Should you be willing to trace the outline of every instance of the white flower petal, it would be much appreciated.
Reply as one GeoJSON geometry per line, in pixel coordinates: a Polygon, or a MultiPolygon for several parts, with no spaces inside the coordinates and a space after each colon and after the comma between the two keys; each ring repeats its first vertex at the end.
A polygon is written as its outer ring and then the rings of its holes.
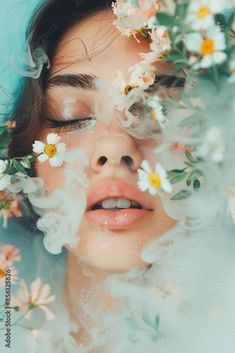
{"type": "Polygon", "coordinates": [[[211,55],[207,55],[203,57],[200,63],[200,67],[203,68],[208,68],[212,66],[213,64],[213,57],[211,55]]]}
{"type": "Polygon", "coordinates": [[[141,164],[141,166],[144,170],[145,171],[148,173],[152,172],[151,171],[151,168],[149,162],[147,160],[143,160],[141,164]]]}
{"type": "Polygon", "coordinates": [[[55,157],[49,158],[49,164],[53,167],[58,167],[62,165],[63,163],[62,159],[61,161],[57,156],[53,156],[55,157]]]}
{"type": "Polygon", "coordinates": [[[171,193],[173,189],[171,183],[166,179],[165,179],[162,184],[162,186],[161,186],[164,191],[168,193],[171,193]]]}
{"type": "Polygon", "coordinates": [[[0,175],[0,189],[1,191],[5,189],[10,183],[11,177],[10,175],[0,175]]]}
{"type": "Polygon", "coordinates": [[[49,322],[49,320],[53,320],[55,317],[54,312],[53,314],[52,310],[47,307],[43,305],[41,305],[40,308],[41,309],[43,310],[46,316],[46,318],[49,322]]]}
{"type": "Polygon", "coordinates": [[[49,156],[48,155],[43,153],[43,154],[40,155],[36,158],[41,162],[46,162],[44,161],[48,160],[49,156]]]}
{"type": "Polygon", "coordinates": [[[143,181],[138,181],[137,184],[141,191],[146,191],[147,190],[149,186],[148,183],[147,183],[143,181]]]}
{"type": "Polygon", "coordinates": [[[0,160],[0,174],[2,174],[5,170],[7,166],[7,164],[8,164],[6,160],[0,160]]]}
{"type": "Polygon", "coordinates": [[[148,173],[147,173],[143,170],[142,169],[138,169],[137,172],[140,179],[146,179],[147,181],[148,177],[148,173]]]}
{"type": "Polygon", "coordinates": [[[47,136],[47,142],[48,144],[52,144],[56,145],[60,140],[60,136],[58,134],[54,133],[49,133],[47,136]]]}
{"type": "Polygon", "coordinates": [[[163,179],[165,179],[167,175],[165,169],[160,165],[162,164],[157,163],[155,169],[160,178],[160,180],[163,179]]]}
{"type": "Polygon", "coordinates": [[[42,153],[44,151],[45,145],[43,142],[36,140],[32,146],[33,146],[33,151],[36,153],[42,153]]]}
{"type": "Polygon", "coordinates": [[[66,144],[64,143],[58,143],[56,146],[58,152],[65,152],[66,150],[66,144]]]}
{"type": "Polygon", "coordinates": [[[220,64],[225,61],[227,57],[226,53],[222,52],[216,52],[215,54],[214,52],[213,59],[216,64],[220,64]]]}
{"type": "Polygon", "coordinates": [[[149,192],[152,196],[156,196],[158,193],[159,195],[159,193],[158,189],[151,186],[149,188],[149,192]]]}
{"type": "Polygon", "coordinates": [[[202,36],[198,33],[191,33],[186,36],[185,43],[186,46],[189,51],[200,53],[201,43],[202,45],[203,40],[202,36]]]}

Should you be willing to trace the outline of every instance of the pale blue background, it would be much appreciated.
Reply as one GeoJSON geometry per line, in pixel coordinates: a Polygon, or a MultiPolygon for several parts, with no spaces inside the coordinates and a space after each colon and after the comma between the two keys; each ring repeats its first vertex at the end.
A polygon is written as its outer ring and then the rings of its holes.
{"type": "MultiPolygon", "coordinates": [[[[13,69],[10,64],[10,57],[21,50],[25,37],[25,30],[30,17],[35,7],[44,0],[0,0],[0,114],[8,105],[8,110],[11,109],[9,105],[10,101],[8,97],[1,88],[2,87],[14,96],[14,92],[19,88],[19,76],[13,69]]],[[[0,121],[4,117],[0,115],[0,121]]]]}

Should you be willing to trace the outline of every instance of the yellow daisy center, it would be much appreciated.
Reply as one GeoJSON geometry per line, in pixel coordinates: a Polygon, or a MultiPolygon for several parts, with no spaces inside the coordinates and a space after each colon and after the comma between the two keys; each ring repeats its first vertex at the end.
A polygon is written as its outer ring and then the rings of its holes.
{"type": "Polygon", "coordinates": [[[205,17],[211,13],[210,8],[207,6],[201,6],[197,12],[197,16],[201,18],[204,17],[205,17]]]}
{"type": "Polygon", "coordinates": [[[126,95],[134,88],[138,86],[130,85],[126,85],[124,89],[124,92],[126,95]]]}
{"type": "Polygon", "coordinates": [[[151,172],[149,175],[149,182],[151,185],[152,186],[157,187],[155,188],[160,188],[161,184],[161,181],[157,173],[155,172],[151,172]]]}
{"type": "Polygon", "coordinates": [[[201,54],[202,56],[211,55],[215,52],[215,44],[214,40],[210,39],[206,39],[202,42],[201,49],[201,54]]]}
{"type": "Polygon", "coordinates": [[[157,120],[158,120],[158,115],[156,111],[157,110],[153,110],[152,109],[151,114],[152,119],[157,120]]]}
{"type": "Polygon", "coordinates": [[[56,155],[57,151],[57,149],[55,145],[53,144],[48,144],[44,149],[44,153],[48,155],[49,158],[54,157],[56,155]]]}
{"type": "Polygon", "coordinates": [[[0,278],[1,278],[5,277],[6,273],[4,270],[0,269],[0,278]]]}

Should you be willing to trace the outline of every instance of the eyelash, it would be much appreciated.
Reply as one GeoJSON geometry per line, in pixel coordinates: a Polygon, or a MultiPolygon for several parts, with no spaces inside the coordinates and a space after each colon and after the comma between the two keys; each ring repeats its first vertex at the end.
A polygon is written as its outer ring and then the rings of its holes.
{"type": "Polygon", "coordinates": [[[47,119],[49,122],[48,127],[57,131],[69,131],[77,129],[84,131],[84,130],[93,128],[95,126],[96,120],[96,119],[91,117],[88,117],[84,118],[75,119],[67,120],[59,120],[48,118],[47,119]],[[85,127],[83,126],[82,126],[85,121],[87,123],[85,127]],[[89,126],[89,121],[91,124],[91,126],[89,126]]]}

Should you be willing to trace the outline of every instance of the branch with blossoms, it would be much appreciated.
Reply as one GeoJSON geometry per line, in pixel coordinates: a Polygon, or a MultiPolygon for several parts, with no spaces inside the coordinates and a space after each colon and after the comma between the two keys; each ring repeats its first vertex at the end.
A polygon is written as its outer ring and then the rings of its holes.
{"type": "MultiPolygon", "coordinates": [[[[116,18],[113,24],[126,36],[133,36],[139,42],[141,37],[150,39],[150,52],[141,54],[142,61],[130,68],[126,77],[119,71],[113,83],[115,93],[109,92],[112,97],[114,108],[121,112],[119,122],[127,132],[137,137],[156,140],[156,136],[159,131],[164,134],[172,125],[169,117],[172,110],[181,106],[194,112],[191,116],[173,124],[180,130],[188,126],[200,125],[200,112],[191,103],[190,91],[183,90],[177,101],[168,88],[174,88],[177,84],[182,85],[184,80],[187,85],[192,76],[195,82],[201,79],[212,83],[219,90],[223,83],[235,82],[235,24],[234,5],[232,0],[207,0],[189,1],[167,0],[162,1],[154,0],[117,0],[112,6],[116,18]],[[172,71],[176,80],[169,85],[170,76],[162,81],[153,64],[157,61],[172,64],[172,71]],[[165,85],[167,89],[159,88],[165,85]]],[[[202,144],[185,144],[185,167],[181,169],[166,170],[158,162],[155,167],[151,167],[148,161],[144,161],[138,171],[138,184],[141,190],[149,191],[151,195],[160,195],[164,193],[172,193],[174,184],[185,181],[185,188],[172,196],[171,200],[180,200],[188,197],[199,190],[204,179],[203,168],[203,163],[211,160],[214,164],[220,164],[224,154],[224,148],[219,130],[216,126],[212,126],[205,135],[202,144]],[[192,148],[194,153],[188,151],[192,148]]],[[[60,137],[56,134],[48,134],[46,143],[41,141],[35,141],[32,147],[34,154],[19,158],[0,160],[0,190],[4,190],[18,179],[27,176],[33,164],[37,160],[42,163],[47,161],[53,167],[60,167],[63,162],[63,154],[66,149],[66,145],[60,142],[60,137]]],[[[4,136],[0,151],[3,157],[7,144],[6,130],[14,126],[14,122],[9,122],[0,131],[4,136]]],[[[2,205],[7,206],[9,209],[9,204],[5,198],[2,205]]]]}
{"type": "MultiPolygon", "coordinates": [[[[53,312],[47,305],[51,303],[55,300],[55,296],[51,294],[51,287],[47,284],[43,284],[41,279],[38,278],[30,284],[30,289],[24,280],[20,279],[19,289],[17,295],[12,297],[9,306],[7,303],[7,309],[19,314],[19,316],[12,322],[11,326],[18,326],[23,327],[30,330],[33,330],[33,328],[26,326],[21,322],[24,320],[28,320],[32,318],[32,313],[36,310],[41,309],[45,314],[47,320],[52,320],[56,317],[53,312]]],[[[16,284],[18,278],[16,269],[14,267],[14,262],[18,262],[22,260],[21,259],[20,250],[16,247],[10,244],[7,244],[0,246],[0,287],[4,286],[5,277],[8,270],[10,270],[11,276],[11,283],[16,284]]],[[[0,305],[0,309],[4,309],[4,311],[0,311],[0,323],[4,321],[4,317],[5,313],[6,303],[0,305]]],[[[5,326],[1,327],[0,325],[0,330],[4,330],[5,326]]]]}
{"type": "MultiPolygon", "coordinates": [[[[192,106],[190,94],[183,90],[177,107],[177,99],[172,99],[166,90],[160,99],[159,90],[163,88],[158,85],[159,75],[154,70],[153,63],[159,61],[173,64],[173,70],[175,77],[180,79],[183,70],[187,73],[186,82],[192,77],[195,84],[199,78],[213,83],[219,91],[222,82],[235,82],[235,26],[234,3],[229,0],[223,2],[211,0],[187,1],[141,1],[119,0],[113,4],[113,9],[116,16],[115,25],[124,36],[133,36],[139,42],[141,36],[150,39],[150,52],[141,54],[143,60],[129,70],[129,77],[125,78],[119,73],[115,85],[123,95],[123,100],[118,100],[117,108],[124,113],[122,125],[126,128],[132,128],[131,132],[137,135],[139,131],[146,137],[150,137],[151,129],[154,129],[153,120],[162,131],[171,126],[167,112],[179,108],[181,103],[185,109],[191,109],[191,116],[182,120],[177,124],[179,129],[200,125],[202,121],[203,109],[199,109],[192,106]]],[[[170,200],[179,200],[184,199],[192,195],[193,191],[198,191],[204,178],[202,167],[207,161],[217,164],[222,162],[224,154],[224,148],[219,129],[213,125],[206,134],[202,143],[188,146],[195,151],[193,156],[185,145],[185,168],[179,169],[165,170],[158,162],[154,168],[147,161],[143,161],[138,173],[139,178],[138,185],[142,191],[148,190],[151,195],[173,192],[173,184],[184,181],[186,187],[173,196],[170,200]]]]}

